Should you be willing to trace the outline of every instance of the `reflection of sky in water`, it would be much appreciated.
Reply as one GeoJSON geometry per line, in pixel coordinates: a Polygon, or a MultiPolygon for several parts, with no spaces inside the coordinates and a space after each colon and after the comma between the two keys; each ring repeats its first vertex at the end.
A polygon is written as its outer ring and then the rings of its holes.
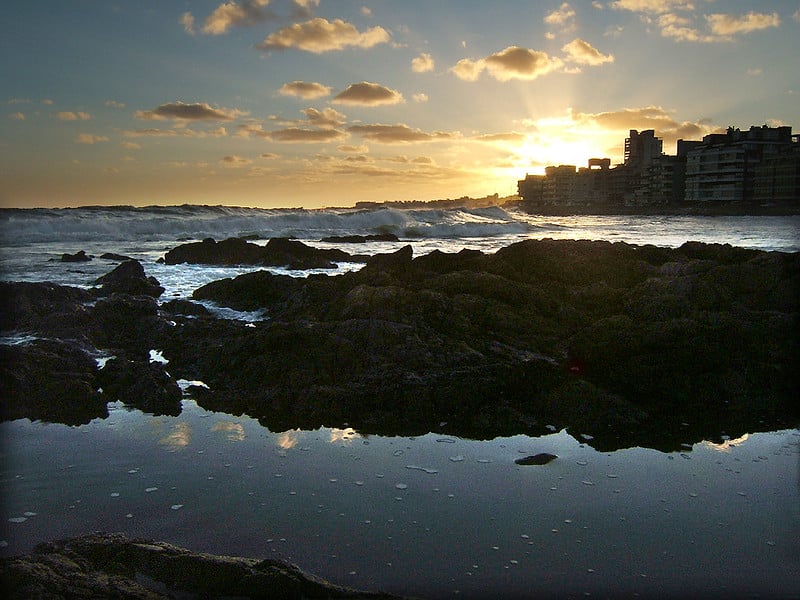
{"type": "Polygon", "coordinates": [[[800,430],[753,434],[719,444],[699,443],[670,455],[641,447],[601,454],[563,431],[537,438],[522,435],[478,442],[433,434],[415,437],[362,436],[350,428],[270,433],[251,418],[206,412],[187,400],[180,417],[153,417],[112,403],[109,417],[78,428],[17,421],[0,425],[6,451],[2,458],[3,554],[25,551],[36,542],[98,530],[167,540],[199,551],[286,559],[339,584],[418,595],[451,597],[456,589],[466,598],[490,590],[503,596],[541,592],[578,595],[613,590],[645,596],[694,590],[705,593],[795,591],[799,566],[800,492],[798,481],[800,430]],[[560,457],[546,466],[520,467],[513,460],[542,451],[560,457]]]}

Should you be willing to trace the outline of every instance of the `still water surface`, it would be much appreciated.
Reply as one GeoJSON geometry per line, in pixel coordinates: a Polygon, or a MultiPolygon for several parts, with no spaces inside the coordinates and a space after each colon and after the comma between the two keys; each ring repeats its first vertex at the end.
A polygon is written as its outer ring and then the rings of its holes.
{"type": "Polygon", "coordinates": [[[366,437],[346,427],[272,433],[251,418],[206,411],[188,398],[179,417],[151,416],[113,403],[108,418],[77,427],[19,420],[0,424],[0,439],[4,440],[0,478],[2,502],[2,555],[22,553],[41,541],[99,530],[166,540],[195,550],[219,554],[283,558],[338,584],[425,597],[483,597],[490,592],[506,597],[547,593],[577,596],[611,591],[628,595],[756,593],[767,597],[796,597],[800,592],[800,429],[754,434],[720,444],[687,444],[684,451],[670,454],[640,447],[600,454],[577,432],[558,431],[543,437],[516,436],[485,441],[467,440],[434,433],[417,437],[366,437]],[[514,459],[540,452],[555,453],[559,458],[544,466],[518,466],[514,459]]]}

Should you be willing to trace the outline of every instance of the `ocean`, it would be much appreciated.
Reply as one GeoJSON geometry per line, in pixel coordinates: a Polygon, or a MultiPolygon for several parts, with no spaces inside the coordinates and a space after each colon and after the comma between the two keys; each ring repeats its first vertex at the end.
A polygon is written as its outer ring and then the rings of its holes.
{"type": "MultiPolygon", "coordinates": [[[[208,411],[187,394],[180,416],[154,416],[113,401],[107,418],[76,426],[20,419],[0,424],[0,489],[0,556],[29,552],[36,543],[101,530],[163,540],[203,552],[287,560],[336,584],[426,598],[572,596],[616,594],[626,597],[740,595],[797,598],[800,561],[800,429],[754,432],[732,439],[722,431],[716,440],[690,440],[675,453],[637,447],[602,453],[594,449],[586,432],[552,429],[548,435],[472,440],[434,433],[418,436],[368,436],[341,422],[314,430],[270,431],[250,416],[208,411]],[[546,468],[518,466],[514,460],[541,451],[560,456],[546,468]]],[[[160,301],[189,296],[202,284],[259,268],[161,264],[165,252],[186,241],[243,236],[263,245],[271,237],[292,237],[317,247],[337,247],[358,254],[388,253],[410,243],[416,255],[467,248],[490,252],[528,238],[595,239],[674,247],[693,240],[783,252],[800,252],[800,217],[589,216],[541,217],[506,208],[257,209],[216,206],[165,207],[91,207],[71,209],[0,209],[0,278],[15,281],[47,281],[86,288],[118,263],[99,256],[111,252],[136,258],[166,289],[160,301]],[[321,242],[323,237],[393,233],[399,241],[352,245],[321,242]],[[95,258],[87,263],[60,262],[61,255],[82,250],[95,258]]],[[[251,320],[261,316],[208,306],[221,318],[251,320]]],[[[1,339],[4,344],[26,344],[24,332],[1,339]]],[[[341,263],[335,270],[311,271],[338,274],[360,266],[341,263]]],[[[275,267],[269,271],[303,277],[310,273],[275,267]]],[[[155,348],[150,360],[166,361],[155,348]]]]}

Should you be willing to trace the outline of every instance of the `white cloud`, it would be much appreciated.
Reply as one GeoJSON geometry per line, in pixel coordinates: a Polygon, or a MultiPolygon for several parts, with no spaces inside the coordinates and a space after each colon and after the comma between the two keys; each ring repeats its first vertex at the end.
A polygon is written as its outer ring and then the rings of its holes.
{"type": "Polygon", "coordinates": [[[91,116],[85,112],[79,112],[63,111],[56,114],[56,117],[61,120],[71,121],[82,120],[90,120],[91,116]]]}
{"type": "Polygon", "coordinates": [[[580,64],[595,66],[614,61],[613,55],[605,55],[585,41],[581,39],[576,39],[562,47],[562,51],[567,54],[567,60],[580,64]]]}
{"type": "Polygon", "coordinates": [[[26,118],[25,114],[21,112],[15,112],[8,115],[8,118],[15,120],[24,121],[26,118]]]}
{"type": "Polygon", "coordinates": [[[170,119],[182,121],[228,121],[247,114],[246,112],[235,109],[215,108],[206,103],[184,103],[178,100],[178,102],[162,104],[155,109],[148,111],[137,111],[135,114],[136,118],[147,120],[161,120],[170,119]]]}
{"type": "Polygon", "coordinates": [[[326,96],[331,93],[331,87],[315,82],[294,81],[285,84],[280,88],[279,93],[286,96],[294,96],[306,99],[314,99],[326,96]]]}
{"type": "Polygon", "coordinates": [[[705,16],[712,33],[719,36],[729,36],[780,26],[780,16],[776,13],[765,14],[761,13],[750,12],[745,15],[738,17],[733,15],[721,14],[712,14],[705,16]]]}
{"type": "Polygon", "coordinates": [[[503,50],[476,61],[469,59],[461,59],[451,70],[456,76],[466,81],[476,81],[485,69],[491,76],[499,81],[506,81],[514,79],[532,80],[558,69],[563,65],[562,61],[543,52],[515,46],[510,46],[503,50]]]}
{"type": "Polygon", "coordinates": [[[298,49],[317,54],[343,49],[348,47],[367,48],[390,41],[390,34],[381,27],[377,26],[361,32],[352,24],[337,18],[331,22],[323,18],[316,18],[303,23],[294,24],[271,34],[255,47],[264,51],[274,50],[298,49]]]}
{"type": "Polygon", "coordinates": [[[420,73],[433,71],[435,67],[435,62],[431,55],[427,53],[422,53],[413,59],[411,65],[414,72],[420,73]]]}
{"type": "Polygon", "coordinates": [[[214,35],[220,35],[225,33],[233,27],[252,25],[263,21],[269,14],[264,10],[271,0],[241,0],[237,1],[222,2],[205,20],[202,29],[203,33],[214,35]]]}
{"type": "Polygon", "coordinates": [[[185,32],[190,35],[195,35],[195,20],[193,15],[189,12],[185,12],[180,16],[179,22],[183,27],[185,32]]]}
{"type": "Polygon", "coordinates": [[[332,102],[342,104],[365,106],[372,106],[398,104],[404,102],[402,94],[398,91],[376,83],[368,82],[364,81],[356,84],[352,84],[333,98],[332,102]]]}
{"type": "Polygon", "coordinates": [[[673,10],[694,10],[695,6],[693,0],[617,0],[610,3],[610,7],[619,10],[626,10],[634,12],[642,12],[659,14],[669,12],[673,10]]]}
{"type": "Polygon", "coordinates": [[[104,142],[108,142],[109,140],[108,136],[103,136],[85,133],[80,133],[76,139],[76,143],[92,145],[97,143],[104,142]]]}
{"type": "Polygon", "coordinates": [[[116,101],[114,100],[106,100],[104,104],[105,106],[115,108],[123,108],[126,106],[125,103],[116,101]]]}
{"type": "Polygon", "coordinates": [[[412,99],[416,102],[421,103],[427,102],[429,99],[428,95],[424,93],[416,93],[412,95],[412,99]]]}

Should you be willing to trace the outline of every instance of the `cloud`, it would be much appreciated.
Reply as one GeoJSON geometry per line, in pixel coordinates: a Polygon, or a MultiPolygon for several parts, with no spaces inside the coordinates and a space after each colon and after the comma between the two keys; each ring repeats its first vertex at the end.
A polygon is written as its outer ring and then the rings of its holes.
{"type": "Polygon", "coordinates": [[[321,111],[313,108],[309,108],[301,111],[307,118],[309,123],[314,126],[322,128],[333,128],[343,126],[346,121],[346,116],[331,108],[327,108],[321,111]]]}
{"type": "Polygon", "coordinates": [[[413,72],[421,73],[434,71],[435,66],[435,62],[431,55],[427,53],[422,53],[413,59],[412,60],[411,64],[413,72]]]}
{"type": "Polygon", "coordinates": [[[654,129],[657,136],[662,137],[666,143],[671,143],[679,139],[699,139],[717,129],[703,120],[694,122],[690,121],[677,121],[671,112],[659,106],[649,106],[636,108],[625,108],[620,110],[596,113],[571,113],[572,120],[580,127],[596,126],[602,129],[626,132],[631,129],[643,130],[654,129]]]}
{"type": "Polygon", "coordinates": [[[195,35],[195,20],[193,15],[189,12],[184,12],[179,19],[179,23],[183,26],[185,32],[190,35],[195,35]]]}
{"type": "Polygon", "coordinates": [[[253,25],[263,21],[269,14],[265,9],[271,0],[241,0],[222,3],[205,19],[202,30],[204,34],[217,35],[224,34],[233,27],[253,25]]]}
{"type": "Polygon", "coordinates": [[[235,155],[229,155],[222,158],[220,162],[227,166],[236,167],[240,167],[250,165],[253,161],[249,159],[235,155]]]}
{"type": "Polygon", "coordinates": [[[90,120],[91,116],[85,112],[79,112],[63,111],[57,113],[56,117],[61,120],[73,121],[80,120],[90,120]]]}
{"type": "Polygon", "coordinates": [[[332,103],[363,106],[391,105],[405,102],[402,94],[396,90],[374,83],[364,81],[356,84],[352,84],[333,98],[332,103]]]}
{"type": "Polygon", "coordinates": [[[24,121],[26,118],[25,114],[21,112],[15,112],[8,115],[8,118],[15,120],[24,121]]]}
{"type": "Polygon", "coordinates": [[[348,128],[349,132],[357,134],[370,141],[387,144],[400,143],[426,142],[442,140],[455,139],[459,137],[460,134],[437,131],[438,132],[428,133],[417,129],[413,129],[404,124],[389,125],[381,124],[373,124],[371,125],[353,125],[348,128]]]}
{"type": "Polygon", "coordinates": [[[475,81],[485,69],[491,76],[499,81],[506,81],[514,79],[527,80],[533,80],[561,67],[563,63],[560,59],[551,57],[545,52],[533,50],[516,46],[510,46],[481,60],[475,61],[468,59],[461,59],[451,70],[458,77],[467,81],[475,81]]]}
{"type": "Polygon", "coordinates": [[[349,153],[365,153],[369,151],[368,146],[364,145],[357,145],[359,146],[351,145],[341,145],[337,147],[338,152],[349,153]]]}
{"type": "Polygon", "coordinates": [[[626,10],[634,12],[641,12],[661,14],[669,12],[673,10],[694,10],[694,3],[692,0],[617,0],[609,4],[611,8],[619,10],[626,10]]]}
{"type": "Polygon", "coordinates": [[[309,143],[322,143],[334,141],[347,138],[347,133],[343,131],[335,129],[317,129],[295,128],[288,128],[267,133],[271,140],[278,142],[309,143]]]}
{"type": "Polygon", "coordinates": [[[505,132],[503,133],[487,134],[476,136],[474,139],[478,141],[487,142],[523,142],[526,136],[524,134],[516,132],[505,132]]]}
{"type": "Polygon", "coordinates": [[[331,22],[323,18],[316,18],[303,23],[294,24],[271,34],[255,47],[261,50],[276,50],[297,49],[318,54],[330,51],[341,50],[348,47],[369,48],[379,44],[389,42],[390,36],[388,32],[381,27],[377,26],[361,32],[353,25],[340,19],[336,19],[331,22]]]}
{"type": "Polygon", "coordinates": [[[313,10],[319,6],[319,0],[293,0],[293,5],[292,16],[296,18],[308,18],[313,15],[313,10]]]}
{"type": "Polygon", "coordinates": [[[55,102],[51,99],[43,99],[41,102],[41,104],[46,105],[53,105],[54,103],[55,102]]]}
{"type": "Polygon", "coordinates": [[[427,102],[429,99],[428,95],[424,93],[417,93],[413,94],[412,99],[416,102],[420,103],[427,102]]]}
{"type": "Polygon", "coordinates": [[[105,106],[115,108],[125,108],[125,103],[116,101],[114,100],[106,100],[104,103],[105,106]]]}
{"type": "Polygon", "coordinates": [[[280,88],[279,93],[285,96],[295,96],[304,99],[314,99],[327,96],[331,93],[331,87],[315,82],[294,81],[285,84],[280,88]]]}
{"type": "Polygon", "coordinates": [[[581,39],[576,39],[562,47],[562,51],[567,55],[567,60],[580,64],[595,66],[608,62],[614,62],[614,55],[605,55],[592,46],[587,42],[581,39]]]}
{"type": "Polygon", "coordinates": [[[143,147],[139,144],[134,142],[127,141],[123,141],[119,144],[123,147],[130,150],[137,150],[142,148],[143,147]]]}
{"type": "Polygon", "coordinates": [[[178,101],[179,102],[162,104],[155,109],[150,111],[138,111],[134,114],[137,118],[145,120],[163,120],[167,119],[191,121],[228,121],[248,113],[234,109],[214,108],[206,103],[193,103],[189,104],[178,101]]]}
{"type": "Polygon", "coordinates": [[[195,138],[218,137],[223,137],[227,135],[227,131],[224,127],[220,127],[210,131],[198,131],[186,128],[176,129],[167,129],[151,128],[132,130],[127,130],[123,132],[123,137],[182,137],[195,138]]]}
{"type": "Polygon", "coordinates": [[[574,21],[576,13],[568,3],[564,1],[558,9],[554,10],[545,16],[543,20],[545,24],[558,27],[563,32],[567,32],[574,31],[576,26],[574,21]]]}
{"type": "Polygon", "coordinates": [[[102,142],[108,142],[109,138],[105,136],[102,136],[85,133],[80,133],[76,139],[76,143],[84,144],[88,144],[90,145],[102,142]]]}
{"type": "Polygon", "coordinates": [[[750,12],[745,15],[738,17],[732,15],[720,14],[714,14],[706,15],[705,18],[713,34],[720,36],[730,36],[779,26],[781,21],[779,16],[776,12],[770,14],[750,12]]]}

